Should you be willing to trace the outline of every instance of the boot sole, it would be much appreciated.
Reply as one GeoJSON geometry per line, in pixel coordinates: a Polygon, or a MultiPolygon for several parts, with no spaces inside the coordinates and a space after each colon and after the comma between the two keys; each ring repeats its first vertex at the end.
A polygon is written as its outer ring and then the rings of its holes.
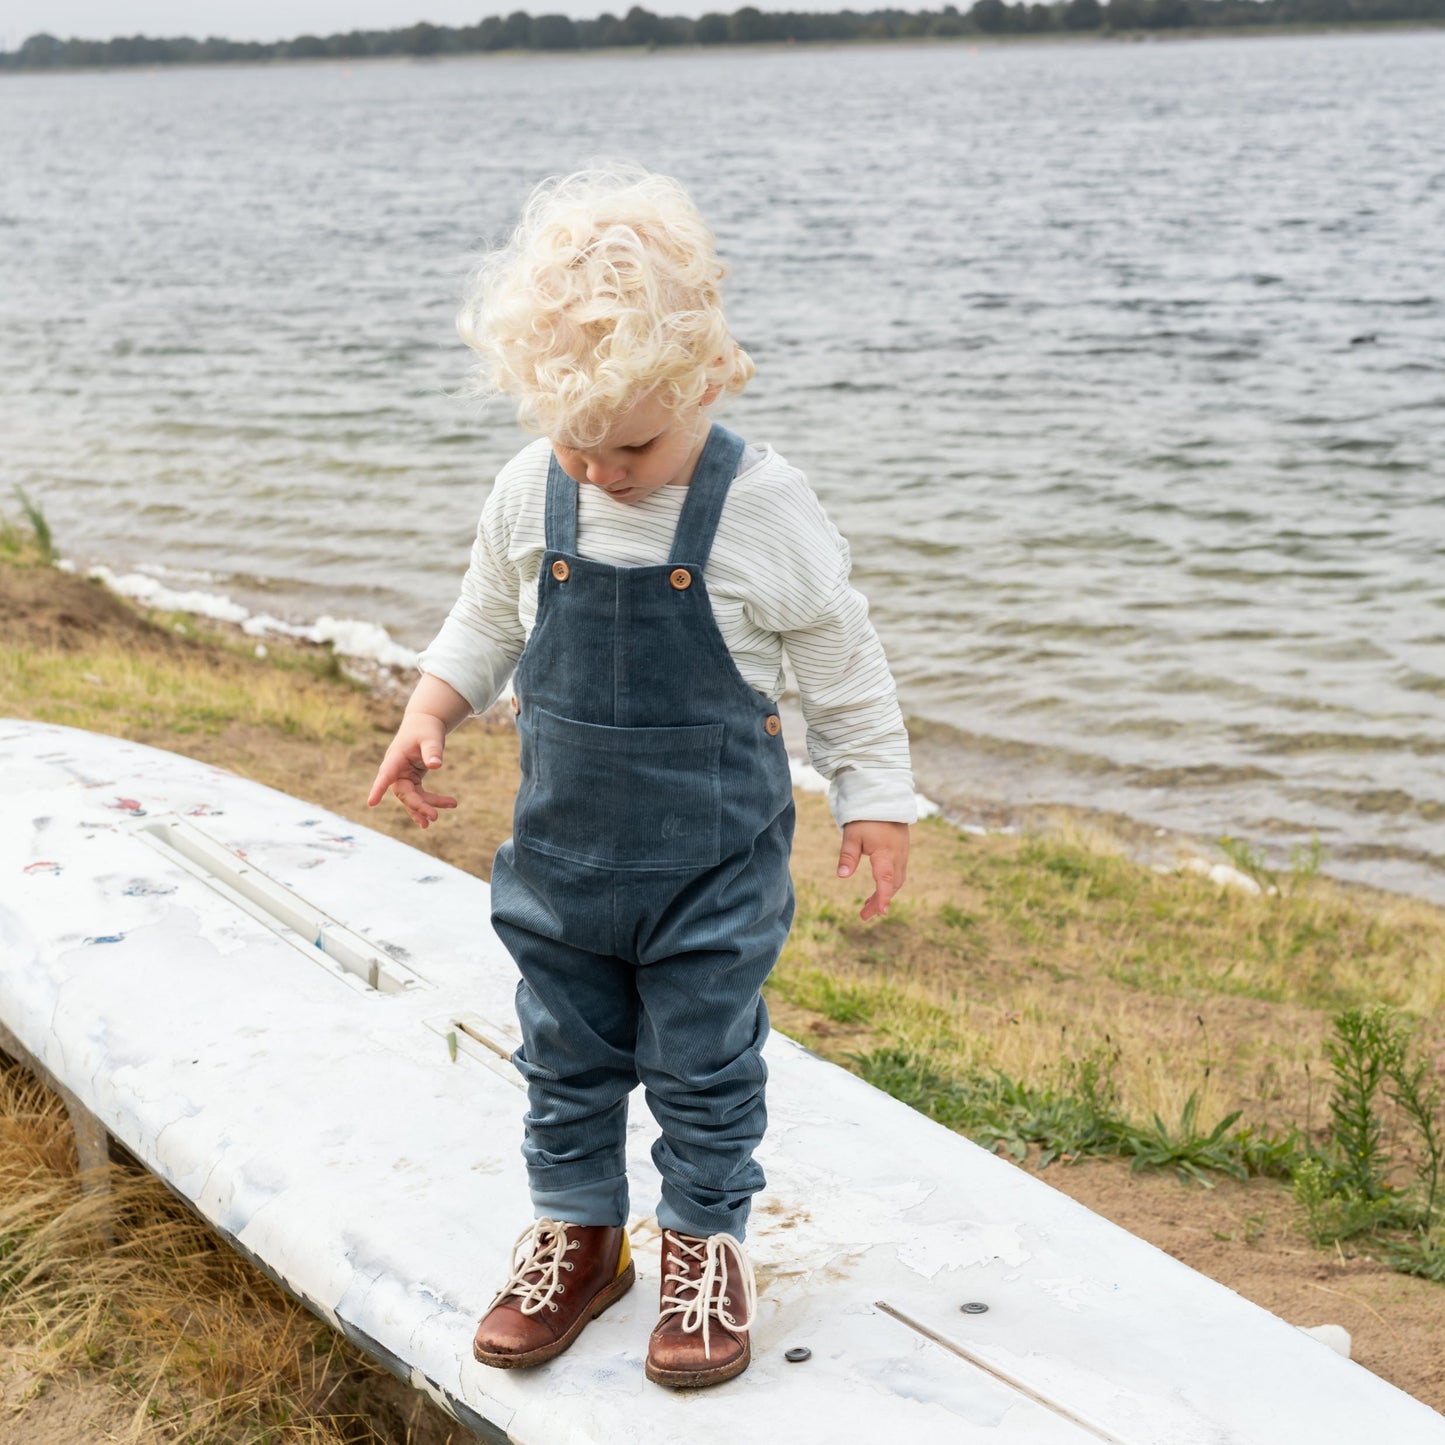
{"type": "Polygon", "coordinates": [[[636,1276],[634,1264],[630,1261],[623,1273],[596,1295],[590,1305],[590,1312],[584,1313],[565,1334],[548,1344],[524,1353],[494,1353],[480,1349],[474,1340],[472,1350],[475,1359],[480,1363],[502,1369],[530,1367],[548,1361],[566,1350],[586,1326],[627,1293],[634,1283],[636,1276]]]}
{"type": "Polygon", "coordinates": [[[654,1383],[675,1388],[699,1388],[718,1384],[735,1377],[747,1369],[751,1361],[750,1339],[745,1342],[743,1353],[736,1359],[726,1364],[699,1371],[676,1371],[654,1366],[649,1358],[645,1364],[646,1378],[654,1383]]]}

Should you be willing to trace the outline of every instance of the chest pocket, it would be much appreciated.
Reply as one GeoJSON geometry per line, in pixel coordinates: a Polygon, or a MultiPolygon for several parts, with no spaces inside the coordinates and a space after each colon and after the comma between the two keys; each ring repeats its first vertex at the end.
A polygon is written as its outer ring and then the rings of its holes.
{"type": "Polygon", "coordinates": [[[522,779],[515,807],[514,832],[518,840],[536,852],[599,868],[633,871],[672,871],[715,866],[721,859],[721,759],[724,725],[619,728],[578,722],[537,707],[523,708],[520,718],[522,779]]]}

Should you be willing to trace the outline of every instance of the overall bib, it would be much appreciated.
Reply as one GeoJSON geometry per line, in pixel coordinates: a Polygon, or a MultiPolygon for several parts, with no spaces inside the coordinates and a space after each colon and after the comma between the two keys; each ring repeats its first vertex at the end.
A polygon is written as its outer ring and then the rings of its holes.
{"type": "Polygon", "coordinates": [[[721,511],[744,449],[741,439],[714,423],[691,480],[666,564],[616,568],[577,555],[577,484],[551,459],[536,621],[515,673],[522,773],[511,839],[497,851],[491,884],[493,926],[518,965],[517,1010],[524,1042],[512,1056],[528,1087],[523,1153],[536,1215],[587,1225],[624,1225],[628,1214],[625,1138],[628,1095],[639,1081],[662,1134],[651,1152],[662,1179],[659,1225],[694,1237],[726,1232],[742,1240],[752,1196],[766,1181],[752,1154],[765,1129],[763,1045],[769,1024],[760,990],[785,941],[795,907],[789,867],[794,815],[789,763],[773,705],[742,678],[714,619],[703,577],[721,511]]]}

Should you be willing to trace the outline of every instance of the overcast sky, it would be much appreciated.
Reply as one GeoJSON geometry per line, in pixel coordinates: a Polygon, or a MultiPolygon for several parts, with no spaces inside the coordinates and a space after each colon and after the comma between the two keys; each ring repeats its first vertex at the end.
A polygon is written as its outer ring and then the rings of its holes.
{"type": "MultiPolygon", "coordinates": [[[[659,14],[696,16],[715,9],[728,14],[750,0],[499,0],[491,5],[487,0],[205,0],[199,4],[194,0],[0,0],[0,44],[11,50],[32,33],[44,31],[63,37],[106,38],[125,34],[216,36],[269,41],[305,33],[327,34],[355,29],[391,29],[423,20],[448,25],[474,23],[485,15],[523,9],[533,14],[564,13],[576,18],[593,17],[605,11],[621,15],[635,2],[659,14]]],[[[873,0],[751,0],[764,10],[827,10],[872,8],[873,0]]],[[[903,4],[905,9],[939,8],[930,0],[903,4]]]]}

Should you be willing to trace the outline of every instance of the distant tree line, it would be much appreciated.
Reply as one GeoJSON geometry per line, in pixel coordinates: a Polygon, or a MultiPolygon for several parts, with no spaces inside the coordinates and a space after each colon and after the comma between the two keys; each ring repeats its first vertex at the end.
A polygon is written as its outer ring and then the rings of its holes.
{"type": "Polygon", "coordinates": [[[748,5],[730,14],[708,13],[697,19],[660,16],[634,5],[622,18],[606,13],[587,21],[558,14],[489,16],[475,25],[451,27],[420,23],[400,29],[303,36],[270,44],[222,39],[120,37],[108,40],[61,39],[45,33],[30,36],[15,52],[0,52],[0,69],[246,62],[295,59],[401,56],[422,57],[507,50],[553,51],[623,46],[656,47],[823,41],[873,41],[980,34],[1150,30],[1422,21],[1445,21],[1445,0],[1107,0],[1053,0],[1049,3],[979,0],[965,13],[950,3],[937,12],[892,10],[826,13],[768,12],[748,5]]]}

